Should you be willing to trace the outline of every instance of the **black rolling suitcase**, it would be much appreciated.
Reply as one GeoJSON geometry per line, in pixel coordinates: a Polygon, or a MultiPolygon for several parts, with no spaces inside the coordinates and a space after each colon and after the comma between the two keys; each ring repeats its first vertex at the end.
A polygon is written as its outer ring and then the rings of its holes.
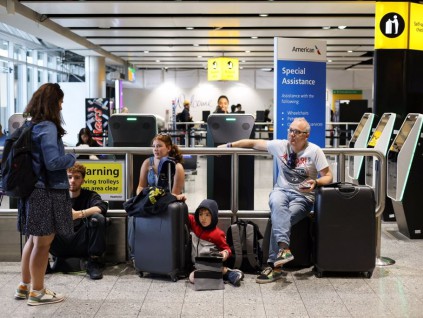
{"type": "Polygon", "coordinates": [[[318,188],[316,192],[316,199],[314,209],[315,214],[314,253],[315,269],[318,277],[322,276],[324,272],[363,272],[366,277],[370,278],[375,267],[376,257],[376,240],[375,199],[374,192],[372,188],[365,186],[339,183],[332,186],[318,188]]]}
{"type": "Polygon", "coordinates": [[[179,276],[186,276],[189,269],[190,253],[188,249],[192,246],[189,240],[188,219],[188,210],[187,205],[183,202],[175,202],[168,205],[167,212],[155,216],[139,217],[135,217],[135,243],[134,247],[135,267],[140,273],[140,277],[146,272],[157,274],[169,275],[173,281],[177,281],[179,276]]]}

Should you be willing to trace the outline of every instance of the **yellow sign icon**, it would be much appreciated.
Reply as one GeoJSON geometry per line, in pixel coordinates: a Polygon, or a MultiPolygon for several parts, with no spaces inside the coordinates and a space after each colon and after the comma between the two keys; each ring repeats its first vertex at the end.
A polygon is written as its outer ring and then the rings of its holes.
{"type": "Polygon", "coordinates": [[[409,7],[409,2],[376,2],[375,29],[375,49],[408,49],[409,7]]]}
{"type": "Polygon", "coordinates": [[[239,81],[239,60],[235,58],[214,58],[208,60],[208,81],[239,81]]]}

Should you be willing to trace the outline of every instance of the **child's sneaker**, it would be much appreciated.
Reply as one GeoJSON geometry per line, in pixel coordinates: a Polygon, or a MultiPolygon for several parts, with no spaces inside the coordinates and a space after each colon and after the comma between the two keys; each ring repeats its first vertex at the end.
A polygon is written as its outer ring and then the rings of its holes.
{"type": "Polygon", "coordinates": [[[65,297],[61,294],[57,294],[50,290],[46,288],[45,289],[41,291],[37,291],[33,290],[29,293],[28,305],[33,306],[43,305],[48,304],[57,303],[63,301],[65,297]]]}
{"type": "Polygon", "coordinates": [[[241,280],[244,278],[244,274],[241,270],[237,269],[229,269],[228,267],[227,277],[229,282],[234,286],[239,287],[241,283],[241,280]]]}
{"type": "Polygon", "coordinates": [[[27,284],[20,283],[17,288],[14,295],[14,298],[19,300],[26,299],[27,299],[29,294],[30,286],[31,285],[27,284]]]}
{"type": "Polygon", "coordinates": [[[274,267],[280,267],[284,264],[294,259],[294,257],[291,252],[290,249],[282,249],[278,251],[277,257],[274,263],[274,267]]]}
{"type": "Polygon", "coordinates": [[[256,283],[261,284],[270,283],[282,278],[282,271],[279,269],[273,269],[270,267],[268,267],[264,269],[256,279],[256,283]]]}

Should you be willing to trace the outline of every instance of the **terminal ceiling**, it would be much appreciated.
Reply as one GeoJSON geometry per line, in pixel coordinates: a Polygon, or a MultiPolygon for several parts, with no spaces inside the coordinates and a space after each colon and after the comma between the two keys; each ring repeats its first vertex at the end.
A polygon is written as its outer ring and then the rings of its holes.
{"type": "Polygon", "coordinates": [[[11,5],[8,0],[0,0],[0,17],[4,22],[28,32],[62,48],[81,55],[104,55],[108,64],[118,64],[125,60],[137,68],[148,69],[166,68],[171,69],[202,69],[207,67],[207,59],[220,56],[239,58],[241,67],[245,69],[273,69],[273,49],[274,37],[305,38],[325,41],[327,45],[327,69],[372,68],[374,33],[375,1],[207,1],[16,1],[11,5]]]}

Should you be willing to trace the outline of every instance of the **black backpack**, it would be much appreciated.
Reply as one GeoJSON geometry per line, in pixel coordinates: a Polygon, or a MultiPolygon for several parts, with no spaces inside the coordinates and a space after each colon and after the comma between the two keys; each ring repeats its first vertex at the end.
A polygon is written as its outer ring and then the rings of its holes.
{"type": "Polygon", "coordinates": [[[15,131],[5,142],[1,165],[2,175],[2,187],[6,195],[17,198],[27,198],[32,192],[38,179],[33,170],[32,157],[32,139],[31,139],[33,124],[25,122],[22,126],[15,131]]]}
{"type": "Polygon", "coordinates": [[[158,167],[158,177],[157,186],[161,188],[166,189],[170,192],[172,191],[173,182],[176,169],[176,163],[172,157],[163,157],[160,161],[158,167]]]}
{"type": "Polygon", "coordinates": [[[232,251],[232,256],[227,261],[227,266],[231,268],[235,268],[243,270],[244,272],[255,273],[261,271],[263,260],[263,252],[259,241],[263,239],[263,236],[260,231],[258,225],[251,221],[238,220],[229,227],[227,231],[227,242],[232,251]]]}

